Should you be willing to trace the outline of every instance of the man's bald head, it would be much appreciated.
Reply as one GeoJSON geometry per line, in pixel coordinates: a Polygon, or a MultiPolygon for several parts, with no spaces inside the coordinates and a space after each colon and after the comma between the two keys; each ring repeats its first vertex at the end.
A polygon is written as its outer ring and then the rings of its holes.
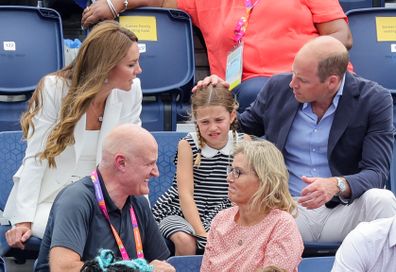
{"type": "Polygon", "coordinates": [[[121,153],[130,156],[139,156],[139,154],[142,154],[145,149],[157,149],[157,144],[153,136],[145,129],[139,126],[131,124],[124,124],[115,128],[106,136],[103,144],[102,153],[102,163],[110,162],[109,160],[109,156],[121,153]]]}
{"type": "Polygon", "coordinates": [[[317,74],[322,82],[327,79],[331,75],[338,75],[341,79],[347,69],[348,63],[349,61],[348,52],[345,46],[338,40],[330,36],[320,36],[306,43],[297,53],[295,58],[295,62],[304,59],[309,59],[313,61],[313,63],[317,63],[317,74]]]}

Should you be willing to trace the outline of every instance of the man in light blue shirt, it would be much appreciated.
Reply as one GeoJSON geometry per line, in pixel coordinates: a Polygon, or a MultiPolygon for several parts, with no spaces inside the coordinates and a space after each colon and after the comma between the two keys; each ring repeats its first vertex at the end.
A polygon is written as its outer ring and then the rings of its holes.
{"type": "MultiPolygon", "coordinates": [[[[290,174],[290,191],[297,200],[299,212],[296,220],[304,241],[342,241],[348,233],[363,221],[369,221],[379,218],[391,217],[396,214],[396,199],[392,192],[383,188],[388,179],[394,139],[393,116],[393,102],[389,91],[376,83],[359,77],[347,71],[349,59],[347,50],[341,42],[331,36],[320,36],[305,44],[296,55],[292,68],[292,72],[273,76],[263,88],[249,108],[239,115],[238,120],[242,131],[259,137],[264,136],[282,151],[290,174]]],[[[210,83],[225,83],[214,75],[198,83],[197,87],[210,83]]]]}

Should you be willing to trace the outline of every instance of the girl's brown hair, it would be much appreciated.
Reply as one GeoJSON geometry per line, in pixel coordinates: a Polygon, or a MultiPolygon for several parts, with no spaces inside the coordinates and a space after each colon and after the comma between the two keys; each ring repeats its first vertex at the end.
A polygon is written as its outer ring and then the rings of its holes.
{"type": "MultiPolygon", "coordinates": [[[[193,120],[196,120],[197,114],[197,110],[202,107],[213,106],[223,106],[230,114],[238,109],[238,104],[234,98],[231,92],[226,88],[222,86],[214,86],[210,83],[209,85],[200,89],[193,93],[191,98],[192,108],[192,114],[193,120]]],[[[195,121],[196,130],[198,138],[199,143],[198,144],[200,150],[205,146],[205,141],[201,135],[197,124],[195,121]]],[[[235,144],[237,135],[236,128],[237,130],[237,122],[236,117],[229,128],[233,131],[233,138],[235,144]]],[[[194,166],[199,166],[201,159],[201,155],[200,151],[196,157],[194,162],[194,166]]]]}

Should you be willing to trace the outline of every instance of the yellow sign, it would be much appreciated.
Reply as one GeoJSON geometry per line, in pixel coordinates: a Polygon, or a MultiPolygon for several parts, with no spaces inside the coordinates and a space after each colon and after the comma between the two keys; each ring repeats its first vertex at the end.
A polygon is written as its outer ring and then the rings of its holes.
{"type": "Polygon", "coordinates": [[[156,18],[153,16],[120,16],[119,21],[121,26],[122,26],[134,32],[140,41],[156,41],[158,40],[157,35],[157,29],[156,18]]]}
{"type": "Polygon", "coordinates": [[[382,41],[396,41],[396,17],[376,17],[376,19],[377,41],[381,42],[382,41]]]}

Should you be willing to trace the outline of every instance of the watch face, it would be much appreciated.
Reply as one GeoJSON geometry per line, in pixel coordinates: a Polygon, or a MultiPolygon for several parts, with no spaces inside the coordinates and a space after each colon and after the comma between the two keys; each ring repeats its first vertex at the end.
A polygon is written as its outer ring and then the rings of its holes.
{"type": "Polygon", "coordinates": [[[338,178],[337,179],[337,185],[341,192],[344,192],[346,190],[346,186],[344,181],[342,180],[344,179],[338,178]]]}

